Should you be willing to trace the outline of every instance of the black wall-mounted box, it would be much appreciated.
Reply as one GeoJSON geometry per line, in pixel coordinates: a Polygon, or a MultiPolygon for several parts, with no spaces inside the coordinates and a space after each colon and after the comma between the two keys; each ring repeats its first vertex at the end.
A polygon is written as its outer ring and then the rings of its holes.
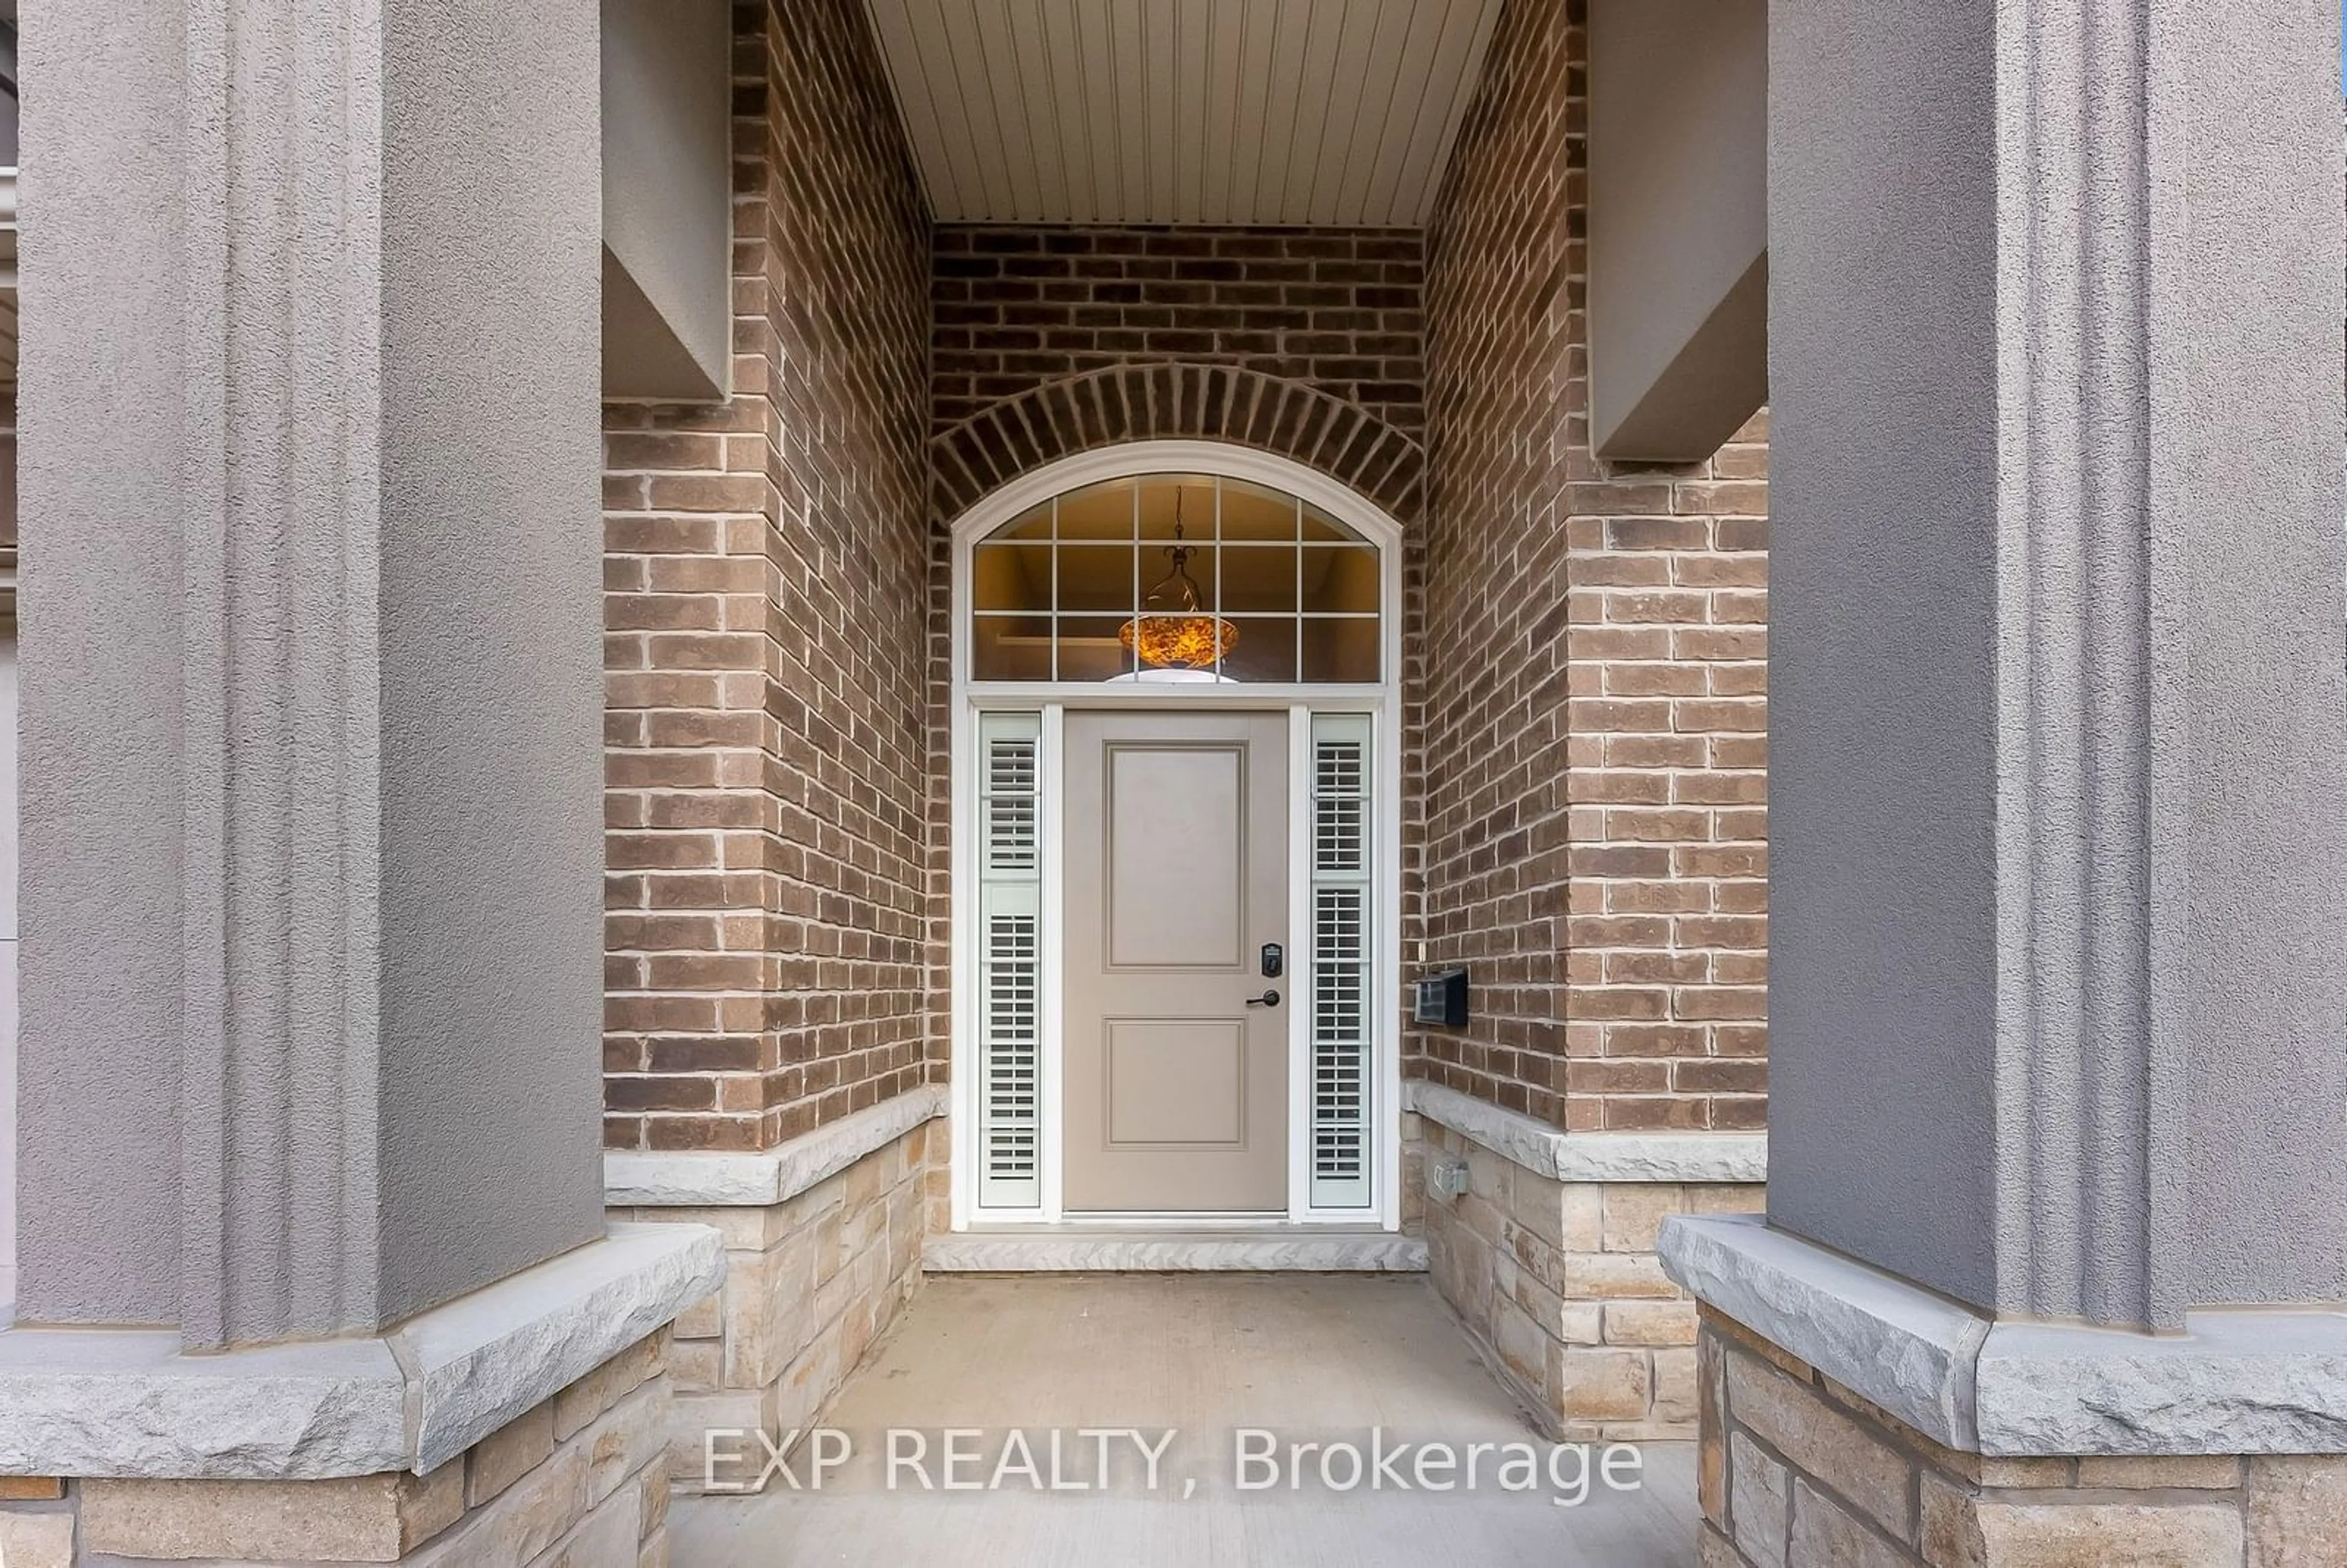
{"type": "Polygon", "coordinates": [[[1412,1015],[1413,1022],[1453,1027],[1463,1026],[1468,1020],[1468,973],[1463,968],[1435,972],[1415,981],[1412,1015]]]}

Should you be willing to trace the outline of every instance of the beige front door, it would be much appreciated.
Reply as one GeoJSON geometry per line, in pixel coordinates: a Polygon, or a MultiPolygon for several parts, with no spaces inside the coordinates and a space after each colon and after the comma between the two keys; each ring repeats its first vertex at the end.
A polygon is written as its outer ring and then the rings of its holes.
{"type": "Polygon", "coordinates": [[[1283,1212],[1287,1206],[1287,1034],[1293,978],[1261,975],[1264,945],[1287,947],[1287,718],[1285,713],[1072,713],[1065,720],[1064,1209],[1073,1212],[1283,1212]],[[1276,989],[1277,1005],[1248,1004],[1276,989]]]}

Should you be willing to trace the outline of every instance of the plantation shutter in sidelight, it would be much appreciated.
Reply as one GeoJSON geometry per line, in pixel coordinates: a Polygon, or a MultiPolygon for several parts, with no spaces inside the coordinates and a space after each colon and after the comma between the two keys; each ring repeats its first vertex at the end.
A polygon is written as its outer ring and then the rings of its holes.
{"type": "Polygon", "coordinates": [[[1313,717],[1312,845],[1310,1203],[1316,1208],[1368,1208],[1372,1203],[1368,1132],[1373,1030],[1374,863],[1370,779],[1372,719],[1365,714],[1319,714],[1313,717]]]}
{"type": "Polygon", "coordinates": [[[977,999],[979,1050],[980,1204],[987,1207],[1031,1208],[1040,1205],[1040,720],[1031,714],[983,714],[979,720],[982,767],[979,808],[981,848],[977,999]]]}

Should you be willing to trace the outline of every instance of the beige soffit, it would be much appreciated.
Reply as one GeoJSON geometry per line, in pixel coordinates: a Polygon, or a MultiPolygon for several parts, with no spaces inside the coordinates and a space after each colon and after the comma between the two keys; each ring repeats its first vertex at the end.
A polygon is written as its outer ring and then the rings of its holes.
{"type": "Polygon", "coordinates": [[[866,0],[924,184],[939,221],[1013,223],[1417,226],[1425,222],[1482,63],[1502,0],[866,0]]]}

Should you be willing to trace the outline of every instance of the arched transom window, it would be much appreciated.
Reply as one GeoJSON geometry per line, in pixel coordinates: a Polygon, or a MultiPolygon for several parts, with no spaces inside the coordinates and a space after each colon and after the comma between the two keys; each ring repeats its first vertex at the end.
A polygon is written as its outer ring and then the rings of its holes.
{"type": "Polygon", "coordinates": [[[1166,473],[1119,478],[1069,491],[1026,510],[975,544],[969,570],[970,676],[980,682],[1166,682],[1373,684],[1381,680],[1383,576],[1378,548],[1338,519],[1295,495],[1228,477],[1166,473]]]}

